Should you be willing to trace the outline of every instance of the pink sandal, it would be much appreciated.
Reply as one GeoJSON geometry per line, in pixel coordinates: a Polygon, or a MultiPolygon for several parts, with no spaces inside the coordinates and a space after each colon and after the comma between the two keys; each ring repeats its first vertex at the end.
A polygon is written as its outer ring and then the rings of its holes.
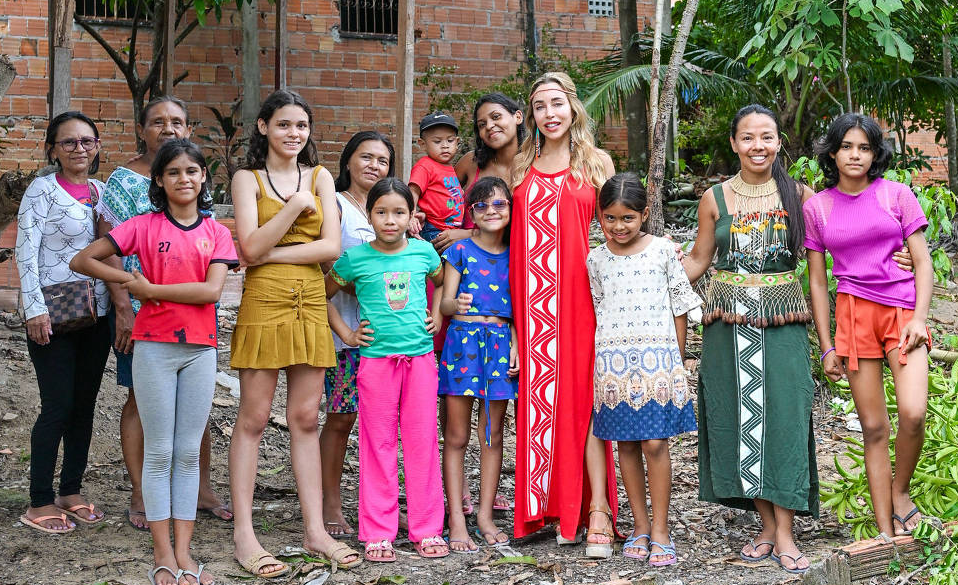
{"type": "Polygon", "coordinates": [[[419,543],[415,543],[414,547],[418,554],[423,558],[441,558],[449,555],[449,547],[445,540],[438,536],[432,536],[422,539],[419,543]],[[441,547],[445,549],[444,551],[437,551],[427,552],[424,550],[428,547],[436,548],[441,547]]]}
{"type": "Polygon", "coordinates": [[[499,511],[507,511],[512,509],[513,505],[504,494],[497,493],[495,497],[494,502],[493,509],[499,511]]]}
{"type": "Polygon", "coordinates": [[[391,542],[387,540],[382,540],[380,541],[370,541],[366,543],[364,557],[367,561],[374,562],[396,562],[396,555],[391,542]],[[381,551],[389,555],[370,556],[369,553],[374,551],[381,551]]]}

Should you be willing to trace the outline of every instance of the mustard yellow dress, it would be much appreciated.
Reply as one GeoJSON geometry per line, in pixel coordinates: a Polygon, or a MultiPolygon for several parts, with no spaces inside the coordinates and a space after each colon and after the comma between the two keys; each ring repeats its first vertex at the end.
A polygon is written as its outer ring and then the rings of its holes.
{"type": "MultiPolygon", "coordinates": [[[[241,302],[231,343],[230,368],[279,369],[298,364],[305,364],[316,367],[335,367],[336,363],[333,339],[327,316],[327,302],[322,269],[318,263],[305,265],[271,263],[247,268],[241,302]]],[[[314,241],[320,237],[323,218],[321,200],[315,196],[317,212],[310,215],[300,214],[276,246],[296,245],[314,241]]],[[[267,191],[259,173],[253,170],[261,194],[257,201],[258,226],[263,226],[283,208],[283,202],[264,195],[267,191]]],[[[313,185],[322,166],[316,168],[312,174],[313,185]]]]}

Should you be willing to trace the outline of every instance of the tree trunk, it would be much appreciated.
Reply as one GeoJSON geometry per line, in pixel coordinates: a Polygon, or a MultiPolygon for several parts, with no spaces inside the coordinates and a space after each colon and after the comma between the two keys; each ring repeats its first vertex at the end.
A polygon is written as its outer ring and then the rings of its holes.
{"type": "Polygon", "coordinates": [[[535,16],[535,0],[524,0],[525,24],[525,30],[524,49],[528,68],[529,84],[539,75],[539,67],[537,53],[538,45],[538,41],[537,37],[538,33],[535,16]]]}
{"type": "Polygon", "coordinates": [[[675,99],[677,78],[692,25],[698,5],[698,0],[688,0],[684,10],[680,27],[676,34],[671,57],[667,70],[652,136],[652,152],[647,186],[649,205],[651,213],[647,226],[649,233],[659,236],[664,235],[664,221],[662,199],[662,187],[665,175],[665,165],[668,125],[675,99]]]}
{"type": "MultiPolygon", "coordinates": [[[[958,194],[958,130],[956,126],[955,103],[952,98],[945,101],[945,114],[947,147],[948,181],[950,189],[958,194]]],[[[946,31],[943,35],[943,73],[945,77],[953,77],[952,59],[949,35],[946,31]]]]}
{"type": "Polygon", "coordinates": [[[658,117],[660,92],[659,91],[659,74],[661,66],[661,49],[663,22],[663,6],[661,1],[656,0],[656,7],[654,21],[654,28],[653,45],[651,59],[651,63],[649,91],[650,96],[649,103],[648,136],[654,136],[654,127],[658,117]]]}
{"type": "MultiPolygon", "coordinates": [[[[628,169],[635,170],[648,167],[648,137],[647,106],[644,91],[639,89],[625,99],[624,116],[627,130],[628,146],[628,169]]],[[[623,67],[627,67],[640,64],[640,50],[632,44],[633,37],[638,34],[637,11],[637,4],[635,0],[618,0],[620,37],[623,54],[623,67]]]]}

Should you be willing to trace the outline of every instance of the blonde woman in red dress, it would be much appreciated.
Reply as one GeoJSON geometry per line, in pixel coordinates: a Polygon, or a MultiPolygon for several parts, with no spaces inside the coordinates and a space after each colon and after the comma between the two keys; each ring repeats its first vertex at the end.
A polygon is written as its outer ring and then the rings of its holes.
{"type": "Polygon", "coordinates": [[[556,521],[559,544],[578,541],[581,526],[588,525],[586,556],[605,558],[611,557],[616,505],[616,483],[610,445],[592,435],[594,317],[586,263],[589,246],[589,227],[596,213],[596,192],[615,171],[610,155],[594,146],[592,123],[577,96],[573,82],[565,73],[546,73],[532,84],[525,121],[532,136],[524,142],[516,159],[514,180],[515,194],[511,235],[510,282],[519,341],[520,370],[517,427],[515,537],[522,537],[556,521]]]}

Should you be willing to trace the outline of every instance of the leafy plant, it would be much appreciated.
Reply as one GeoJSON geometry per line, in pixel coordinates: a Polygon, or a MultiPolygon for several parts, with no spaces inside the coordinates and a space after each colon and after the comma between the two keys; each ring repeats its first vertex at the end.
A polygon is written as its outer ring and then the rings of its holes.
{"type": "Polygon", "coordinates": [[[206,156],[209,173],[213,176],[213,203],[231,204],[230,182],[231,178],[240,167],[241,163],[240,154],[248,142],[248,138],[242,134],[242,127],[238,122],[238,111],[242,102],[241,98],[233,102],[228,113],[221,113],[216,107],[207,107],[213,114],[217,121],[218,126],[211,126],[206,134],[198,135],[207,143],[203,146],[211,152],[206,156]]]}
{"type": "MultiPolygon", "coordinates": [[[[911,490],[913,500],[922,511],[946,521],[958,518],[958,365],[953,365],[949,371],[942,367],[933,368],[928,375],[928,411],[925,428],[925,442],[914,474],[911,490]]],[[[856,540],[871,537],[878,533],[871,510],[871,504],[864,464],[863,444],[858,438],[846,437],[847,446],[843,457],[852,463],[849,467],[842,465],[840,457],[835,456],[835,465],[840,478],[833,482],[822,482],[821,495],[823,506],[834,511],[840,524],[849,524],[856,540]]],[[[892,376],[886,367],[883,380],[886,404],[890,415],[893,429],[897,428],[897,409],[892,376]]],[[[851,400],[850,390],[846,381],[828,384],[842,397],[851,400]]],[[[890,440],[889,453],[894,465],[893,435],[890,440]]],[[[955,555],[950,555],[951,570],[956,570],[955,555]]]]}

